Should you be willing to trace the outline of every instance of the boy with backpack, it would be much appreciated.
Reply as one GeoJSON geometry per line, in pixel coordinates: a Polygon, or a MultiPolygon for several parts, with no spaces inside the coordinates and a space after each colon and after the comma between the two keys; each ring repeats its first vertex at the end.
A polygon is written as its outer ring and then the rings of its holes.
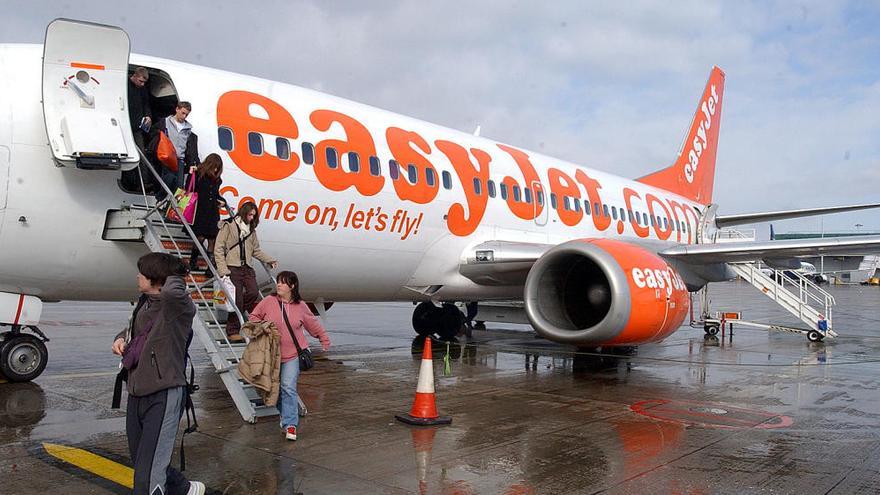
{"type": "Polygon", "coordinates": [[[127,379],[128,400],[127,404],[126,427],[130,453],[134,467],[134,495],[172,494],[203,495],[206,487],[200,482],[187,480],[180,471],[169,466],[180,419],[189,400],[189,392],[185,371],[188,347],[192,336],[192,324],[196,309],[186,289],[184,278],[188,269],[180,258],[164,253],[149,253],[138,260],[138,288],[142,294],[133,312],[129,328],[117,335],[111,350],[122,357],[127,379]]]}

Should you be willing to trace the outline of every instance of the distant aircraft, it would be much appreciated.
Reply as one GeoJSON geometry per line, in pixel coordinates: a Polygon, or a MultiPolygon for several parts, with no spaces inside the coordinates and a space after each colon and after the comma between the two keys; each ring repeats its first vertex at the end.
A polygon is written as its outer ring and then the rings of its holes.
{"type": "Polygon", "coordinates": [[[148,67],[154,118],[170,115],[178,98],[192,102],[190,120],[199,136],[200,156],[220,152],[225,164],[222,192],[232,205],[255,200],[261,211],[260,242],[286,268],[298,271],[307,301],[415,301],[414,326],[417,332],[450,335],[460,328],[459,309],[442,303],[519,300],[535,332],[550,340],[584,346],[628,346],[660,341],[679,328],[689,311],[688,292],[734,276],[727,263],[765,259],[775,267],[807,255],[877,251],[880,236],[715,244],[715,232],[722,227],[878,207],[874,204],[720,216],[712,200],[725,75],[718,67],[711,70],[683,144],[673,163],[634,181],[465,132],[461,132],[287,84],[129,52],[129,37],[120,28],[59,19],[49,24],[44,45],[0,44],[0,205],[0,322],[13,328],[2,336],[0,370],[14,381],[38,376],[48,357],[41,339],[21,330],[37,330],[43,302],[66,300],[133,300],[136,296],[135,261],[149,250],[143,243],[103,240],[108,213],[146,200],[140,193],[120,188],[120,170],[136,168],[140,157],[130,130],[125,83],[134,66],[148,67]]]}

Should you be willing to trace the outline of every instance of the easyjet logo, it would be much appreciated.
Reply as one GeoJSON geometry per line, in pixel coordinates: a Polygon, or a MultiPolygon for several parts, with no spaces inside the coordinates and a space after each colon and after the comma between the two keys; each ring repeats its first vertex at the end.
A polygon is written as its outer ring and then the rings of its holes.
{"type": "Polygon", "coordinates": [[[712,124],[712,118],[715,114],[719,98],[716,91],[716,87],[713,83],[710,88],[710,96],[701,103],[700,110],[702,114],[702,120],[693,137],[690,143],[690,148],[688,152],[688,161],[685,165],[684,170],[686,180],[692,184],[699,165],[699,160],[702,154],[709,146],[708,139],[708,133],[712,124]]]}
{"type": "Polygon", "coordinates": [[[632,279],[636,286],[640,288],[665,289],[670,296],[673,290],[685,290],[685,284],[678,274],[671,268],[663,270],[659,269],[641,268],[636,267],[631,270],[632,279]]]}
{"type": "MultiPolygon", "coordinates": [[[[296,118],[287,108],[266,96],[239,90],[222,93],[217,103],[218,145],[245,175],[261,181],[282,181],[298,173],[305,165],[310,166],[319,186],[333,192],[353,191],[362,199],[373,197],[384,191],[393,193],[403,204],[430,205],[444,189],[453,193],[443,200],[449,205],[443,217],[450,234],[468,236],[478,229],[491,203],[499,204],[520,221],[533,221],[552,209],[565,227],[579,228],[589,221],[597,232],[613,230],[622,235],[628,229],[638,236],[690,242],[697,217],[690,208],[647,192],[644,196],[627,186],[618,195],[603,189],[603,184],[584,169],[574,168],[566,172],[556,167],[545,167],[546,178],[540,177],[529,153],[503,144],[481,148],[444,139],[431,139],[418,131],[393,126],[370,130],[360,119],[332,109],[318,108],[296,118]]],[[[305,204],[284,196],[284,187],[274,188],[272,197],[253,197],[227,183],[220,193],[232,193],[240,202],[255,201],[263,218],[291,223],[300,221],[334,230],[348,228],[400,234],[403,240],[417,234],[423,217],[431,221],[430,213],[399,208],[393,212],[375,213],[378,222],[385,215],[396,215],[402,220],[371,224],[368,219],[361,228],[360,216],[369,219],[380,205],[367,203],[343,205],[305,204]]],[[[717,110],[713,98],[703,105],[707,119],[717,110]]]]}

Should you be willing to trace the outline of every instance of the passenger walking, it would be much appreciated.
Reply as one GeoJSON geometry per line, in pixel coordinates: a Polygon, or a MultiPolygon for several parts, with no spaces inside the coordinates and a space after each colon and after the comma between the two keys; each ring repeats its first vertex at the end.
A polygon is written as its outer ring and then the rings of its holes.
{"type": "Polygon", "coordinates": [[[206,488],[201,482],[188,480],[170,464],[179,422],[187,399],[185,369],[188,346],[192,335],[192,322],[197,310],[187,292],[183,277],[187,272],[185,263],[179,258],[165,253],[149,253],[138,260],[138,288],[142,294],[132,314],[129,328],[117,335],[112,347],[114,353],[123,357],[123,363],[128,371],[127,382],[128,398],[126,416],[126,430],[131,458],[134,465],[134,482],[133,491],[134,495],[175,494],[202,495],[206,488]]]}
{"type": "Polygon", "coordinates": [[[261,301],[250,314],[249,318],[252,322],[269,321],[275,324],[280,335],[281,360],[279,409],[281,416],[281,425],[287,440],[297,440],[297,431],[299,414],[297,384],[300,368],[298,349],[308,349],[308,340],[303,331],[303,328],[312,336],[320,341],[323,351],[328,351],[331,344],[328,334],[301,297],[298,276],[293,271],[283,271],[277,274],[276,292],[261,301]],[[295,335],[296,344],[293,339],[295,335]]]}
{"type": "Polygon", "coordinates": [[[137,67],[130,77],[128,84],[128,105],[130,120],[130,124],[136,145],[143,150],[146,135],[150,130],[152,123],[151,110],[148,91],[146,85],[149,79],[149,74],[146,68],[142,67],[137,67]]]}
{"type": "MultiPolygon", "coordinates": [[[[229,276],[235,288],[235,303],[239,310],[245,313],[251,312],[256,305],[259,297],[255,271],[251,266],[252,258],[268,264],[273,270],[277,265],[277,261],[261,250],[256,232],[259,223],[258,210],[253,202],[244,203],[233,220],[224,222],[217,236],[214,249],[214,255],[218,274],[222,277],[229,276]]],[[[240,323],[234,314],[227,319],[226,332],[230,342],[241,342],[245,339],[240,335],[240,323]]]]}
{"type": "Polygon", "coordinates": [[[160,133],[164,133],[174,146],[177,155],[178,165],[176,172],[169,170],[157,159],[153,160],[172,194],[180,187],[184,187],[186,170],[188,166],[197,166],[200,162],[198,154],[198,136],[192,131],[192,127],[187,118],[192,109],[191,104],[185,101],[179,101],[176,106],[174,114],[159,120],[152,126],[151,136],[149,147],[154,157],[159,143],[160,133]]]}
{"type": "MultiPolygon", "coordinates": [[[[205,240],[208,240],[207,254],[213,256],[215,242],[219,229],[218,225],[220,220],[219,209],[225,202],[220,195],[219,188],[222,182],[221,176],[223,169],[222,159],[218,154],[212,153],[206,157],[205,161],[197,167],[190,167],[190,173],[196,173],[195,186],[195,191],[198,195],[198,201],[194,220],[191,226],[200,244],[204,245],[205,240]]],[[[190,272],[197,270],[197,263],[199,252],[197,246],[192,247],[189,263],[190,272]]]]}
{"type": "MultiPolygon", "coordinates": [[[[130,76],[127,86],[127,98],[130,121],[130,128],[136,145],[141,151],[145,151],[145,142],[152,125],[152,113],[150,105],[150,96],[146,84],[149,79],[149,74],[146,68],[138,66],[130,76]]],[[[142,182],[144,190],[149,193],[155,192],[156,186],[155,180],[151,173],[143,168],[143,164],[139,162],[136,168],[122,172],[122,185],[125,190],[131,192],[141,192],[142,182]]]]}

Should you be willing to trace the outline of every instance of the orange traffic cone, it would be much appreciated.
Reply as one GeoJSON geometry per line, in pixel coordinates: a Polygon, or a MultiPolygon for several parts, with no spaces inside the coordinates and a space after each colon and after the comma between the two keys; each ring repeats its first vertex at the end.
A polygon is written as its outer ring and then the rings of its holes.
{"type": "Polygon", "coordinates": [[[399,414],[394,417],[398,420],[408,424],[420,426],[449,424],[453,421],[449,416],[439,416],[435,404],[432,354],[431,349],[431,339],[426,337],[415,398],[410,414],[399,414]]]}

